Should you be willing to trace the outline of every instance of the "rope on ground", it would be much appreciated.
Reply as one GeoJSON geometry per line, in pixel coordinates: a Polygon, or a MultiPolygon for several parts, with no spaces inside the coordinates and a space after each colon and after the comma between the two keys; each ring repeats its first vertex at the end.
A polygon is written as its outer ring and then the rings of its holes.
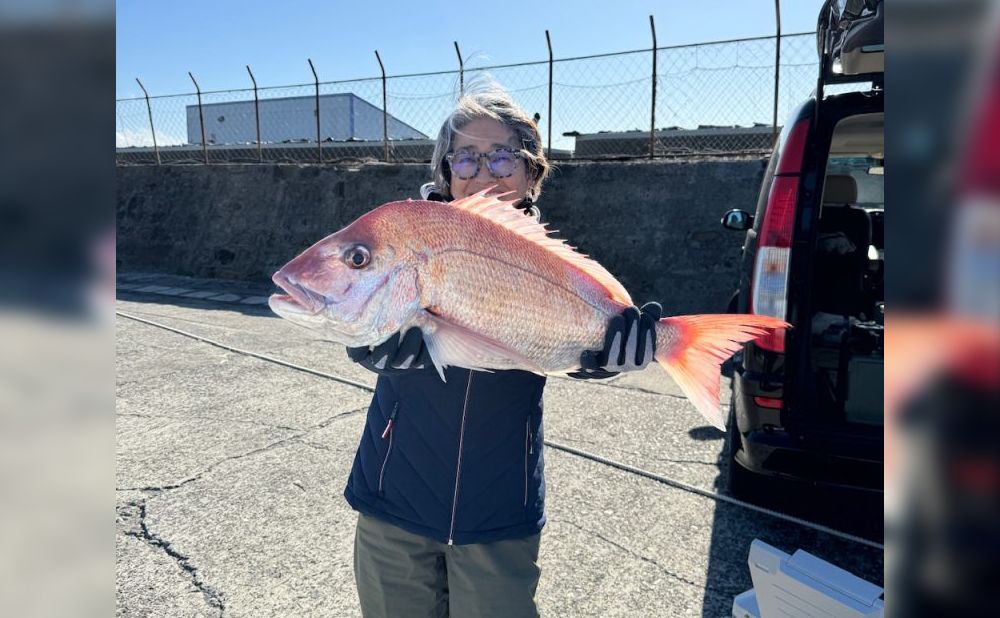
{"type": "Polygon", "coordinates": [[[179,329],[120,311],[116,310],[116,315],[165,330],[235,353],[248,356],[313,375],[360,388],[374,393],[374,387],[366,384],[285,361],[263,354],[241,349],[179,329]]]}
{"type": "Polygon", "coordinates": [[[859,536],[854,535],[777,511],[739,500],[730,496],[713,492],[682,482],[588,452],[565,445],[545,440],[546,446],[591,460],[612,467],[631,473],[692,493],[717,501],[741,507],[850,541],[856,542],[879,550],[884,551],[884,545],[859,536]]]}
{"type": "MultiPolygon", "coordinates": [[[[846,540],[884,551],[884,544],[780,512],[707,490],[595,454],[546,439],[543,443],[548,447],[571,454],[630,473],[638,475],[699,496],[740,507],[846,540]]],[[[166,325],[116,310],[116,315],[175,333],[225,350],[259,359],[285,367],[374,392],[374,388],[368,385],[331,374],[305,367],[266,355],[241,349],[166,325]]]]}

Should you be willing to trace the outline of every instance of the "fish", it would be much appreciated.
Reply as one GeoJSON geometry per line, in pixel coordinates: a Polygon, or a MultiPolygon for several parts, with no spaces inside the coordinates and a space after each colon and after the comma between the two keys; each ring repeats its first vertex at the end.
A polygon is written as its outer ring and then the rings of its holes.
{"type": "MultiPolygon", "coordinates": [[[[553,235],[548,228],[512,205],[513,194],[496,194],[493,187],[448,203],[414,200],[389,202],[366,213],[347,226],[317,242],[279,269],[271,278],[282,291],[269,297],[271,311],[290,322],[322,333],[328,339],[352,347],[377,345],[399,331],[420,327],[431,360],[443,381],[445,367],[454,366],[480,371],[517,369],[542,374],[564,374],[578,369],[582,351],[602,349],[609,320],[634,304],[625,287],[603,266],[553,235]]],[[[707,314],[663,317],[656,325],[655,361],[673,378],[693,405],[713,425],[724,430],[726,421],[719,407],[720,365],[746,342],[789,325],[776,317],[748,314],[707,314]]]]}

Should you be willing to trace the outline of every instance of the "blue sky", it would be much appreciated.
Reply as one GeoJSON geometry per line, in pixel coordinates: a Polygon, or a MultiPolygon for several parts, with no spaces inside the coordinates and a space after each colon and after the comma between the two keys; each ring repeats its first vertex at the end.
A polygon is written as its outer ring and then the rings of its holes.
{"type": "MultiPolygon", "coordinates": [[[[193,92],[187,71],[193,71],[204,91],[250,87],[245,65],[250,64],[261,86],[304,83],[312,80],[306,58],[312,58],[323,81],[379,75],[373,50],[378,48],[390,75],[454,69],[457,63],[452,42],[458,40],[465,57],[483,66],[547,59],[544,31],[549,29],[556,58],[636,49],[650,46],[648,15],[655,16],[659,46],[768,35],[774,31],[774,0],[569,0],[525,2],[391,1],[132,0],[116,2],[116,98],[141,96],[135,77],[140,77],[152,95],[193,92]]],[[[784,0],[781,23],[785,33],[813,31],[821,0],[784,0]]]]}

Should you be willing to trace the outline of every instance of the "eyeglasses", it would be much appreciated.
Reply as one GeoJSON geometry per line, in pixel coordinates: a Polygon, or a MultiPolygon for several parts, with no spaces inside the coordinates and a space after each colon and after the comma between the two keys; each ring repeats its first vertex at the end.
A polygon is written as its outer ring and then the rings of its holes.
{"type": "Polygon", "coordinates": [[[487,159],[487,169],[491,176],[496,179],[509,177],[515,173],[517,160],[523,156],[520,152],[512,149],[500,148],[487,153],[477,153],[463,150],[463,151],[448,153],[445,158],[449,165],[452,173],[460,179],[467,180],[474,178],[479,172],[483,157],[487,159]]]}

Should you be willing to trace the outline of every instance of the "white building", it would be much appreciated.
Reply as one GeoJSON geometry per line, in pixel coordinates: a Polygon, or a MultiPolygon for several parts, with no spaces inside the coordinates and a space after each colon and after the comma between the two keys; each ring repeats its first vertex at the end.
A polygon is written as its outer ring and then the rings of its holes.
{"type": "MultiPolygon", "coordinates": [[[[319,96],[321,140],[338,141],[368,140],[381,141],[383,137],[383,110],[351,93],[323,95],[319,96]]],[[[291,141],[316,141],[316,96],[298,96],[294,97],[263,99],[259,101],[261,142],[276,143],[291,141]]],[[[203,104],[206,141],[210,144],[254,143],[257,138],[254,100],[203,104]]],[[[388,136],[390,140],[427,139],[426,135],[390,115],[388,119],[388,136]]],[[[186,109],[188,143],[201,145],[202,141],[198,105],[188,105],[186,109]]]]}

